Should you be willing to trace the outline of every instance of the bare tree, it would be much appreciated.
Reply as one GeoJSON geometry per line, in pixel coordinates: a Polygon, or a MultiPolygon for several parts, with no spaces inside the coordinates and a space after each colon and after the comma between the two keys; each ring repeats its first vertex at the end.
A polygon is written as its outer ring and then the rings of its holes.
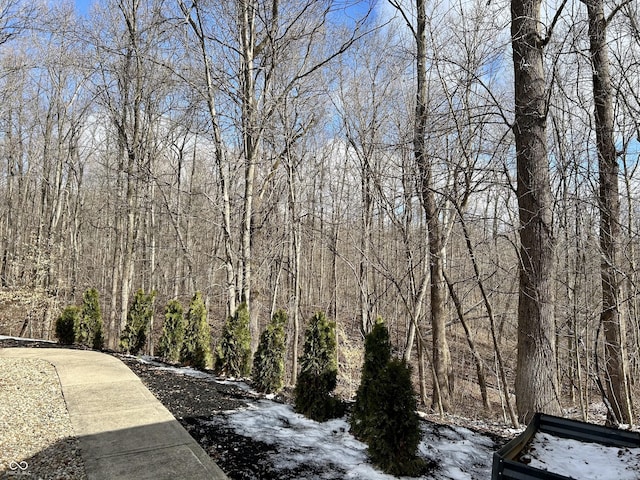
{"type": "Polygon", "coordinates": [[[413,35],[416,45],[416,97],[413,144],[415,160],[420,174],[419,185],[428,230],[430,273],[430,297],[432,336],[432,353],[434,394],[432,401],[432,408],[442,411],[447,411],[451,408],[450,398],[453,391],[451,358],[446,333],[446,304],[447,286],[444,278],[445,248],[444,232],[439,217],[440,213],[436,199],[436,191],[434,183],[432,160],[429,156],[426,140],[429,122],[427,103],[428,94],[427,87],[427,24],[426,1],[416,0],[415,7],[415,29],[407,13],[398,2],[390,0],[391,4],[401,13],[413,35]]]}
{"type": "Polygon", "coordinates": [[[138,0],[115,0],[111,9],[102,10],[104,28],[110,36],[93,39],[95,53],[101,64],[95,83],[96,95],[110,122],[108,133],[112,136],[118,150],[106,153],[113,156],[115,166],[116,214],[113,220],[115,235],[113,246],[111,300],[109,319],[110,344],[113,348],[126,321],[129,299],[133,286],[138,247],[142,239],[145,215],[143,211],[145,206],[144,197],[148,196],[155,183],[149,180],[154,174],[152,164],[156,151],[155,133],[161,114],[160,105],[164,94],[165,79],[158,75],[157,49],[165,32],[162,26],[164,21],[156,4],[144,4],[138,0]]]}
{"type": "Polygon", "coordinates": [[[614,423],[633,424],[633,419],[626,352],[626,337],[625,320],[621,310],[621,289],[624,281],[621,275],[620,246],[621,229],[620,224],[620,211],[618,155],[614,140],[613,90],[611,80],[607,40],[607,25],[615,11],[605,18],[604,0],[582,0],[587,8],[589,23],[590,57],[593,71],[593,87],[595,130],[598,155],[600,230],[602,301],[602,312],[600,318],[605,336],[605,372],[606,398],[608,402],[608,420],[614,423]]]}
{"type": "Polygon", "coordinates": [[[516,146],[517,164],[517,189],[520,223],[520,288],[518,312],[518,354],[516,380],[516,394],[518,414],[521,421],[526,422],[537,412],[560,413],[557,373],[554,304],[555,242],[553,235],[551,210],[552,206],[546,138],[547,94],[543,64],[543,51],[545,40],[542,36],[540,14],[541,0],[511,0],[511,30],[513,54],[515,97],[515,120],[513,126],[516,146]]]}
{"type": "Polygon", "coordinates": [[[214,83],[213,61],[210,55],[207,41],[208,37],[205,28],[200,2],[194,1],[189,9],[182,0],[179,4],[195,37],[196,48],[201,61],[202,74],[204,78],[204,90],[193,86],[197,92],[202,92],[206,104],[211,126],[211,138],[213,142],[215,163],[219,179],[220,196],[222,203],[221,209],[222,225],[222,237],[224,253],[224,267],[226,274],[227,303],[228,303],[227,315],[233,315],[236,309],[237,294],[236,289],[236,283],[235,262],[232,244],[231,207],[229,179],[225,146],[223,142],[219,116],[217,110],[216,93],[217,89],[214,83]]]}

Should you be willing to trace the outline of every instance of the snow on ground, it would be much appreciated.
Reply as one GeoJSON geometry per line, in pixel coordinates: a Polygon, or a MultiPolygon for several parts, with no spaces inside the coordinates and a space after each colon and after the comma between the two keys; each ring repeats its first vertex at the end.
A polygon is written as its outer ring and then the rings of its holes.
{"type": "MultiPolygon", "coordinates": [[[[252,391],[251,387],[244,382],[231,379],[225,380],[220,379],[215,376],[200,370],[190,367],[170,367],[163,363],[157,361],[155,357],[145,356],[136,357],[131,355],[130,357],[147,364],[152,365],[154,369],[167,371],[182,375],[191,376],[197,378],[205,378],[220,384],[233,385],[238,388],[245,391],[252,391]]],[[[257,395],[257,392],[252,392],[257,395]]]]}
{"type": "Polygon", "coordinates": [[[127,355],[131,358],[137,359],[139,362],[151,365],[153,366],[155,370],[168,371],[176,374],[189,376],[197,378],[214,378],[211,374],[189,367],[172,367],[168,366],[164,363],[159,362],[153,357],[144,355],[144,356],[127,355]]]}
{"type": "Polygon", "coordinates": [[[419,447],[421,455],[440,464],[440,470],[432,477],[425,477],[430,478],[459,480],[468,479],[491,479],[492,458],[493,452],[497,449],[492,439],[460,426],[441,425],[428,422],[424,430],[423,439],[419,447]]]}
{"type": "MultiPolygon", "coordinates": [[[[344,418],[318,423],[294,412],[291,406],[264,400],[251,405],[248,409],[228,414],[228,423],[237,433],[274,446],[282,453],[275,461],[278,468],[293,470],[302,465],[330,466],[329,470],[342,472],[339,478],[370,480],[385,480],[394,478],[379,471],[369,463],[365,444],[358,441],[349,432],[349,424],[344,418]]],[[[495,448],[493,440],[464,428],[424,423],[423,439],[419,447],[420,455],[437,462],[440,466],[432,475],[420,478],[424,479],[453,480],[490,479],[492,455],[495,448]]]]}
{"type": "MultiPolygon", "coordinates": [[[[273,446],[278,450],[278,455],[273,458],[275,468],[290,471],[306,465],[317,466],[318,478],[339,478],[359,480],[389,480],[394,478],[374,468],[369,461],[365,444],[355,439],[349,432],[349,425],[345,418],[318,423],[295,412],[291,406],[266,399],[250,403],[248,408],[224,413],[224,421],[236,433],[273,446]]],[[[419,454],[426,459],[435,461],[440,467],[429,476],[419,477],[424,480],[476,480],[491,478],[492,455],[496,447],[490,438],[464,428],[423,422],[423,439],[419,446],[419,454]]],[[[138,357],[139,361],[149,364],[158,369],[201,378],[208,378],[219,383],[234,385],[257,396],[245,382],[222,380],[210,374],[188,367],[171,367],[157,361],[152,357],[138,357]]],[[[212,423],[219,423],[219,418],[212,423]]]]}
{"type": "MultiPolygon", "coordinates": [[[[349,425],[345,418],[318,423],[296,413],[291,406],[267,399],[251,402],[247,408],[227,412],[223,415],[216,415],[218,424],[221,419],[238,434],[273,446],[279,454],[273,456],[275,467],[284,471],[294,471],[302,466],[312,465],[321,479],[388,480],[394,478],[374,468],[369,462],[365,445],[354,438],[349,432],[349,425]]],[[[640,448],[618,448],[560,438],[548,434],[537,432],[528,452],[530,466],[581,480],[607,479],[626,480],[640,480],[640,448]]],[[[419,477],[423,480],[478,480],[491,478],[492,455],[497,448],[492,439],[463,427],[422,422],[423,438],[419,446],[419,453],[423,458],[437,462],[438,468],[428,476],[419,477]]],[[[158,369],[232,385],[257,395],[247,383],[220,379],[211,374],[187,367],[170,367],[152,357],[137,357],[139,361],[149,364],[158,369]]],[[[20,338],[0,336],[0,339],[25,340],[20,338]]]]}
{"type": "Polygon", "coordinates": [[[640,448],[609,447],[594,443],[582,442],[577,440],[560,438],[546,433],[538,432],[534,437],[528,449],[528,455],[531,459],[529,466],[545,470],[571,478],[583,480],[613,479],[620,480],[640,480],[640,448]]]}

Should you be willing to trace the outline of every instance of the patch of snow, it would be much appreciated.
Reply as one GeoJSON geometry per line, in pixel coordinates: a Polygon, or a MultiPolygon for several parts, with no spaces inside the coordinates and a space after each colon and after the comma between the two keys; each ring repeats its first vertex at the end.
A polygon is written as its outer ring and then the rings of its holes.
{"type": "Polygon", "coordinates": [[[166,364],[158,361],[155,357],[144,355],[135,357],[138,361],[152,366],[154,370],[158,370],[171,372],[175,374],[184,375],[199,378],[207,379],[223,385],[232,385],[242,390],[252,392],[257,395],[257,392],[254,392],[249,385],[241,381],[229,379],[221,379],[215,375],[207,372],[190,367],[185,367],[169,366],[166,364]]]}
{"type": "MultiPolygon", "coordinates": [[[[323,423],[315,422],[295,412],[291,406],[264,400],[252,405],[248,409],[228,414],[228,423],[237,433],[274,446],[278,449],[279,455],[274,460],[276,468],[291,469],[304,465],[328,466],[332,474],[339,472],[339,476],[324,476],[321,478],[333,478],[386,480],[394,478],[374,468],[367,457],[367,445],[358,441],[349,432],[349,423],[344,419],[331,420],[323,423]]],[[[419,454],[440,464],[438,470],[431,476],[419,477],[426,480],[490,479],[494,444],[492,440],[462,427],[452,427],[441,425],[425,424],[422,441],[419,447],[419,454]]]]}
{"type": "Polygon", "coordinates": [[[212,380],[216,380],[211,375],[197,369],[189,367],[173,367],[159,366],[155,366],[151,369],[156,370],[165,371],[169,371],[177,374],[189,376],[196,378],[203,378],[212,380]]]}
{"type": "Polygon", "coordinates": [[[252,393],[259,396],[258,392],[253,389],[246,383],[242,381],[229,379],[221,379],[218,377],[214,377],[217,383],[223,385],[232,385],[244,391],[252,393]]]}
{"type": "Polygon", "coordinates": [[[147,356],[137,356],[136,359],[141,363],[147,364],[152,366],[154,370],[167,371],[176,374],[189,376],[197,378],[210,378],[214,377],[214,376],[205,372],[189,367],[172,367],[157,361],[153,357],[147,356]]]}
{"type": "Polygon", "coordinates": [[[583,442],[578,440],[561,438],[542,432],[537,432],[534,437],[528,449],[528,455],[531,460],[528,466],[563,475],[570,478],[584,480],[610,479],[623,480],[640,480],[640,448],[610,447],[595,443],[583,442]]]}
{"type": "Polygon", "coordinates": [[[495,446],[493,440],[487,437],[460,426],[449,426],[427,423],[423,433],[423,439],[419,446],[420,453],[425,457],[436,462],[440,465],[440,469],[434,478],[455,480],[470,479],[485,479],[491,477],[492,457],[495,446]]]}

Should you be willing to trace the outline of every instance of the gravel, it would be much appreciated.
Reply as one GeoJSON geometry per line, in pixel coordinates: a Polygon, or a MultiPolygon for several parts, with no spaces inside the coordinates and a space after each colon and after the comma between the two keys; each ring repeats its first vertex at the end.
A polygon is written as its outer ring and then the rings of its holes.
{"type": "Polygon", "coordinates": [[[24,477],[48,480],[83,480],[87,478],[79,448],[67,410],[55,367],[45,360],[27,359],[0,358],[0,480],[24,477]]]}

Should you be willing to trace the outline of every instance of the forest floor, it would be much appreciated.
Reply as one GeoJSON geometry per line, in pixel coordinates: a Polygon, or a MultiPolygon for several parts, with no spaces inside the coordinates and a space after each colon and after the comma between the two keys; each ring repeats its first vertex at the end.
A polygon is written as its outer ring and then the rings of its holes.
{"type": "MultiPolygon", "coordinates": [[[[168,365],[149,357],[132,357],[113,353],[128,366],[172,413],[193,437],[232,480],[265,479],[356,479],[379,480],[392,478],[373,467],[367,457],[366,446],[351,436],[346,418],[320,423],[314,422],[294,412],[289,391],[277,397],[260,395],[245,382],[221,379],[211,373],[168,365]]],[[[429,468],[420,478],[450,480],[466,479],[470,480],[491,478],[492,453],[517,433],[504,426],[450,417],[444,423],[422,418],[423,439],[419,447],[419,455],[427,461],[429,468]]],[[[55,343],[7,339],[1,339],[0,347],[58,347],[55,343]]]]}

